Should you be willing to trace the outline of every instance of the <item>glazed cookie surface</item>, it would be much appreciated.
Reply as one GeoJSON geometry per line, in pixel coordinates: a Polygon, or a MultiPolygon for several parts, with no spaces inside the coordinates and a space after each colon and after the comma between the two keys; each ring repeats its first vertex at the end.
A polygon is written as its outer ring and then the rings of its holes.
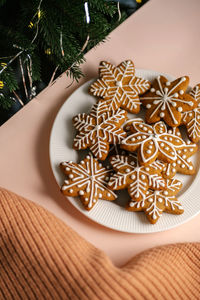
{"type": "Polygon", "coordinates": [[[82,160],[79,164],[71,162],[63,162],[59,165],[66,176],[67,174],[67,180],[65,180],[61,188],[61,192],[65,195],[74,197],[79,196],[86,210],[90,210],[96,203],[99,199],[112,201],[116,199],[116,196],[112,190],[111,191],[107,184],[108,183],[110,174],[113,170],[104,168],[100,162],[90,154],[86,156],[84,160],[82,160]]]}
{"type": "Polygon", "coordinates": [[[98,104],[94,104],[89,115],[83,113],[79,114],[73,118],[73,122],[74,126],[79,132],[74,139],[73,148],[77,150],[85,149],[90,148],[95,157],[101,160],[105,160],[109,152],[109,144],[116,144],[121,143],[122,139],[126,137],[126,133],[124,131],[121,126],[126,119],[127,112],[118,108],[116,111],[109,110],[106,104],[100,101],[98,104]]]}
{"type": "Polygon", "coordinates": [[[118,190],[127,188],[129,194],[133,200],[137,201],[144,200],[148,189],[151,188],[155,190],[160,190],[165,188],[165,181],[161,174],[163,167],[158,163],[154,162],[147,167],[139,166],[137,156],[132,154],[127,155],[116,155],[111,157],[110,162],[112,166],[116,173],[110,177],[109,186],[112,190],[118,190]]]}
{"type": "Polygon", "coordinates": [[[138,160],[141,165],[147,165],[151,163],[157,159],[157,158],[166,162],[174,162],[178,158],[174,147],[179,148],[185,144],[182,138],[168,133],[166,125],[161,121],[157,123],[152,126],[147,124],[142,121],[144,120],[137,118],[139,119],[133,119],[126,122],[124,126],[124,130],[128,130],[132,133],[121,142],[121,148],[130,151],[134,151],[138,149],[138,160]]]}
{"type": "Polygon", "coordinates": [[[163,119],[168,125],[172,127],[176,127],[180,125],[181,121],[182,113],[193,109],[197,106],[196,102],[191,95],[185,93],[189,83],[189,77],[187,76],[182,77],[170,82],[163,76],[158,76],[154,81],[151,88],[149,92],[147,92],[144,96],[140,98],[142,103],[147,109],[145,117],[146,122],[150,124],[155,123],[163,119]]]}
{"type": "Polygon", "coordinates": [[[130,201],[127,207],[127,210],[136,212],[140,211],[144,211],[147,217],[147,218],[151,224],[155,224],[162,215],[163,211],[164,212],[172,214],[181,214],[184,212],[183,208],[181,204],[178,200],[175,195],[179,192],[182,186],[182,184],[179,180],[175,179],[167,179],[166,182],[166,188],[165,190],[155,191],[151,190],[147,191],[145,199],[138,202],[134,201],[130,201]]]}
{"type": "Polygon", "coordinates": [[[132,113],[138,113],[140,110],[140,104],[139,95],[143,94],[150,88],[151,84],[148,80],[141,78],[135,76],[135,70],[134,63],[130,60],[124,61],[116,67],[110,63],[105,61],[101,62],[99,68],[100,78],[90,86],[89,91],[90,94],[103,98],[111,109],[115,110],[120,107],[132,113]]]}
{"type": "MultiPolygon", "coordinates": [[[[189,142],[184,142],[184,146],[177,148],[175,147],[177,158],[174,162],[170,163],[167,163],[163,169],[163,170],[162,174],[164,178],[173,178],[177,172],[178,173],[179,173],[187,175],[191,175],[195,174],[196,171],[194,166],[190,158],[192,156],[196,153],[198,149],[197,145],[188,141],[189,142]]],[[[168,130],[168,133],[181,137],[181,134],[179,129],[174,127],[174,128],[168,130]]]]}
{"type": "Polygon", "coordinates": [[[185,125],[187,129],[187,133],[189,138],[192,142],[197,143],[200,139],[200,84],[197,84],[190,92],[190,94],[195,100],[197,104],[197,107],[189,111],[183,113],[182,116],[182,121],[184,125],[185,125]]]}

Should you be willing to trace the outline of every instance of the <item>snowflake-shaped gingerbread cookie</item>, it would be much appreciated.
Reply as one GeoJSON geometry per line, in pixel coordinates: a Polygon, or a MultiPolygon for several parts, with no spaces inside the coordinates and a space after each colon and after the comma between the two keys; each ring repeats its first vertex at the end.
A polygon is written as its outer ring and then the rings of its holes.
{"type": "Polygon", "coordinates": [[[154,162],[146,167],[138,165],[137,156],[131,154],[127,156],[121,155],[111,156],[110,162],[116,172],[112,177],[111,175],[108,185],[113,190],[118,190],[127,188],[129,194],[133,200],[137,201],[144,200],[146,193],[149,188],[156,190],[160,190],[165,188],[165,181],[161,175],[162,169],[161,165],[154,162]]]}
{"type": "Polygon", "coordinates": [[[149,89],[151,85],[149,81],[135,76],[135,68],[133,63],[130,59],[121,63],[121,64],[116,67],[110,63],[104,61],[100,63],[100,67],[99,70],[100,74],[100,78],[89,87],[89,92],[93,95],[103,98],[111,109],[115,110],[120,107],[132,113],[138,113],[140,110],[140,101],[138,95],[142,95],[149,89]]]}
{"type": "Polygon", "coordinates": [[[197,143],[200,139],[200,84],[198,84],[191,90],[190,94],[195,100],[197,103],[197,107],[189,111],[183,113],[182,116],[182,123],[185,125],[187,129],[187,133],[189,138],[192,142],[197,143]]]}
{"type": "Polygon", "coordinates": [[[137,118],[139,119],[133,119],[126,122],[124,126],[124,130],[130,130],[131,134],[121,142],[121,148],[130,151],[134,151],[138,149],[138,159],[140,164],[145,166],[151,163],[157,159],[157,158],[164,161],[169,163],[176,161],[177,157],[176,150],[175,152],[175,147],[178,148],[184,145],[184,142],[182,138],[168,133],[166,125],[161,121],[157,123],[152,126],[147,124],[142,121],[144,120],[137,118]]]}
{"type": "Polygon", "coordinates": [[[89,115],[83,113],[79,114],[73,118],[73,123],[75,127],[79,132],[75,137],[73,147],[77,150],[90,148],[95,157],[101,160],[105,160],[108,154],[109,150],[109,144],[116,144],[121,143],[122,139],[126,137],[126,133],[124,131],[121,127],[125,120],[127,112],[118,108],[116,111],[109,110],[106,104],[102,102],[97,103],[99,104],[94,104],[89,115]]]}
{"type": "Polygon", "coordinates": [[[145,199],[138,202],[139,201],[130,201],[127,207],[128,210],[137,212],[140,211],[144,211],[148,219],[151,224],[155,224],[162,215],[163,211],[164,212],[172,214],[181,214],[184,212],[183,208],[181,204],[178,200],[175,195],[179,192],[182,186],[182,184],[179,180],[175,179],[167,179],[166,182],[166,188],[165,190],[155,191],[151,190],[147,191],[145,199]]]}
{"type": "Polygon", "coordinates": [[[193,109],[197,106],[196,102],[191,95],[185,93],[189,83],[189,77],[185,76],[177,79],[171,82],[167,80],[164,76],[158,76],[154,81],[151,88],[149,92],[147,92],[144,96],[140,98],[143,105],[145,105],[147,109],[145,117],[147,123],[155,123],[163,119],[168,125],[172,127],[176,127],[180,125],[181,121],[182,113],[193,109]]]}
{"type": "Polygon", "coordinates": [[[79,196],[86,210],[90,210],[96,203],[99,199],[112,201],[116,199],[116,196],[112,190],[108,187],[107,182],[108,184],[110,174],[113,170],[104,168],[101,163],[97,162],[99,161],[91,155],[87,155],[85,159],[80,162],[79,164],[71,162],[61,162],[60,166],[62,170],[68,177],[64,182],[61,188],[62,193],[67,196],[71,196],[74,197],[79,196]]]}
{"type": "MultiPolygon", "coordinates": [[[[182,147],[176,148],[175,146],[176,155],[177,153],[177,158],[175,162],[165,164],[162,174],[164,178],[173,178],[177,172],[178,173],[179,173],[187,175],[192,175],[196,173],[195,168],[190,158],[193,155],[197,152],[198,147],[196,144],[192,143],[188,140],[182,147]]],[[[181,137],[181,134],[179,129],[174,127],[174,128],[168,130],[168,133],[181,137]]]]}

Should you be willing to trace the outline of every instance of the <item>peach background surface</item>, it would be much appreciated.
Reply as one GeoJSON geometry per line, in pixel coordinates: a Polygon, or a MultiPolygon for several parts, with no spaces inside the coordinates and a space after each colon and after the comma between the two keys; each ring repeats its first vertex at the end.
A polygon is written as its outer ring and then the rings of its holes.
{"type": "Polygon", "coordinates": [[[86,54],[86,62],[82,67],[85,76],[78,84],[74,83],[68,88],[71,81],[64,74],[54,82],[54,84],[43,91],[20,111],[16,114],[0,128],[0,185],[17,193],[37,203],[46,208],[61,219],[94,245],[105,251],[114,263],[119,266],[123,265],[134,255],[148,248],[162,244],[200,240],[200,231],[198,230],[200,222],[200,215],[183,225],[168,231],[151,234],[128,234],[110,230],[91,221],[76,210],[61,194],[52,173],[49,161],[49,136],[54,119],[60,107],[70,94],[79,86],[87,80],[97,76],[99,60],[108,60],[115,65],[128,58],[133,59],[137,68],[150,69],[167,73],[175,76],[190,75],[192,86],[200,81],[200,41],[199,37],[200,19],[199,15],[200,7],[200,0],[151,0],[114,31],[110,34],[107,41],[86,54]]]}

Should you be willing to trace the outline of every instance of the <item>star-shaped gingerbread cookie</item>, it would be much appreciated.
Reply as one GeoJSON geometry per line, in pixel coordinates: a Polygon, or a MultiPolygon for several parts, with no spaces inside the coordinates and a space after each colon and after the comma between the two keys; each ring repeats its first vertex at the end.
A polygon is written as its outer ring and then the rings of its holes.
{"type": "Polygon", "coordinates": [[[200,139],[200,84],[198,84],[191,90],[190,94],[195,100],[197,104],[197,107],[189,111],[183,113],[182,116],[182,123],[186,126],[187,130],[187,133],[189,138],[192,142],[197,143],[200,139]]]}
{"type": "Polygon", "coordinates": [[[180,125],[181,121],[182,113],[193,109],[198,105],[191,95],[185,93],[189,83],[189,77],[185,76],[177,79],[171,82],[167,80],[164,76],[158,76],[154,81],[151,88],[149,92],[147,92],[144,96],[140,98],[142,103],[147,109],[145,117],[147,123],[152,124],[150,123],[155,123],[163,119],[168,125],[172,127],[176,127],[180,125]]]}
{"type": "Polygon", "coordinates": [[[101,160],[105,160],[109,152],[109,144],[116,144],[121,143],[122,139],[126,137],[126,133],[124,131],[121,126],[126,119],[127,112],[123,110],[119,109],[115,111],[108,110],[108,108],[106,104],[102,102],[98,102],[100,103],[94,104],[89,115],[83,113],[79,114],[73,118],[73,123],[76,129],[79,131],[74,140],[73,147],[77,150],[90,148],[94,156],[101,160]]]}
{"type": "Polygon", "coordinates": [[[144,200],[148,189],[151,188],[155,190],[160,190],[165,188],[165,181],[161,175],[162,169],[160,165],[155,162],[146,167],[138,165],[137,155],[131,154],[127,155],[115,155],[110,158],[110,162],[112,166],[116,173],[110,177],[110,182],[109,180],[108,186],[113,190],[118,190],[127,188],[129,194],[134,201],[139,201],[143,199],[144,200]]]}
{"type": "Polygon", "coordinates": [[[148,80],[135,76],[135,68],[133,63],[130,59],[126,61],[124,61],[116,67],[110,63],[104,61],[100,63],[100,67],[99,70],[100,74],[100,78],[90,86],[89,91],[92,95],[97,96],[103,98],[111,109],[115,110],[120,107],[132,113],[138,113],[140,110],[140,104],[139,95],[143,94],[150,88],[151,84],[148,80]]]}
{"type": "Polygon", "coordinates": [[[104,168],[101,163],[97,162],[99,161],[91,155],[87,155],[85,159],[80,162],[79,164],[71,162],[61,162],[60,166],[62,170],[68,177],[64,182],[61,188],[62,193],[67,196],[71,196],[74,197],[79,196],[86,210],[90,210],[96,203],[99,199],[112,201],[116,199],[116,196],[113,191],[109,188],[107,184],[109,180],[110,174],[113,170],[104,168]]]}
{"type": "Polygon", "coordinates": [[[166,182],[166,188],[167,189],[158,191],[158,190],[155,191],[151,190],[147,191],[145,199],[139,201],[130,201],[127,207],[127,210],[132,211],[138,212],[139,211],[144,211],[146,215],[146,216],[151,224],[155,224],[162,215],[163,211],[164,212],[172,214],[181,214],[184,212],[183,208],[181,204],[178,200],[175,195],[179,192],[182,186],[182,184],[179,180],[175,179],[167,179],[166,182]]]}
{"type": "Polygon", "coordinates": [[[175,147],[178,148],[184,145],[184,142],[182,138],[168,133],[166,125],[161,121],[157,123],[152,126],[144,123],[142,119],[136,118],[138,119],[133,119],[126,122],[124,126],[124,130],[129,130],[131,131],[130,135],[121,142],[121,148],[130,151],[134,151],[138,149],[138,159],[140,164],[146,166],[156,160],[157,158],[164,161],[169,163],[176,161],[177,157],[176,150],[175,152],[175,147]]]}
{"type": "MultiPolygon", "coordinates": [[[[163,170],[162,174],[164,178],[173,178],[177,172],[178,173],[179,173],[187,175],[191,175],[195,174],[196,171],[194,166],[190,158],[193,155],[197,152],[198,148],[198,146],[194,143],[192,143],[189,141],[185,142],[183,146],[178,148],[175,147],[177,158],[174,162],[170,163],[166,163],[163,169],[163,170]]],[[[179,129],[174,127],[174,128],[168,130],[168,133],[181,137],[181,134],[179,129]]]]}

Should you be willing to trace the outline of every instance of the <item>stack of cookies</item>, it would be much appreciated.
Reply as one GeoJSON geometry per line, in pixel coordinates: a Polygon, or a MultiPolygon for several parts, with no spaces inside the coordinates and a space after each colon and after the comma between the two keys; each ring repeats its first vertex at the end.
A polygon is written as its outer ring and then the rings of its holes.
{"type": "Polygon", "coordinates": [[[151,224],[155,224],[164,212],[174,214],[182,214],[184,210],[176,196],[183,184],[175,177],[176,173],[192,175],[196,172],[190,157],[197,151],[197,143],[200,138],[200,84],[196,85],[188,94],[189,77],[185,76],[170,82],[163,76],[159,76],[152,82],[136,76],[134,64],[131,60],[126,60],[116,67],[107,62],[101,62],[99,70],[100,76],[89,88],[89,93],[97,97],[97,103],[93,105],[89,113],[81,113],[73,117],[73,123],[77,133],[74,139],[73,147],[75,150],[90,149],[87,155],[80,163],[68,162],[62,162],[60,166],[67,178],[61,188],[62,193],[67,196],[79,197],[85,209],[90,210],[100,200],[114,201],[117,197],[115,190],[128,189],[129,197],[125,209],[136,212],[143,210],[151,224]],[[144,106],[145,120],[137,117],[128,118],[128,114],[138,114],[141,110],[141,106],[144,106]],[[187,140],[182,138],[179,125],[184,125],[188,136],[187,140]]]}

